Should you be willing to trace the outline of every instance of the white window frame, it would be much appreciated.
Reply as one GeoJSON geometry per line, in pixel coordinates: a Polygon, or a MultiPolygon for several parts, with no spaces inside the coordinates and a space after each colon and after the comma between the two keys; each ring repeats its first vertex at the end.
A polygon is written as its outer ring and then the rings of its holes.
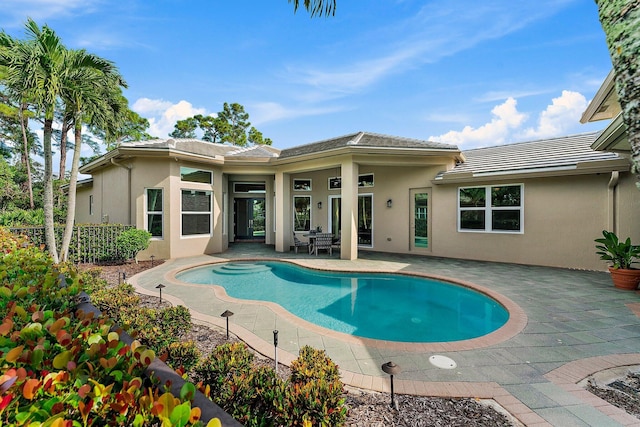
{"type": "Polygon", "coordinates": [[[214,174],[212,170],[211,170],[196,168],[188,166],[180,166],[180,176],[181,182],[188,182],[198,184],[213,185],[213,176],[214,174]],[[194,181],[181,179],[183,178],[182,177],[183,173],[182,174],[183,169],[188,169],[193,171],[197,171],[204,172],[208,173],[210,178],[209,182],[194,181]]]}
{"type": "Polygon", "coordinates": [[[164,237],[164,214],[163,210],[159,211],[148,211],[148,204],[149,190],[160,190],[162,199],[162,210],[164,206],[164,188],[150,187],[149,188],[145,188],[144,199],[145,214],[144,219],[144,224],[145,230],[150,232],[149,227],[149,214],[160,215],[162,220],[161,223],[162,234],[159,236],[151,236],[152,240],[162,240],[164,237]]]}
{"type": "Polygon", "coordinates": [[[207,190],[188,188],[180,188],[180,236],[185,239],[192,238],[211,237],[213,234],[213,198],[214,194],[212,190],[207,190]],[[209,201],[210,207],[210,211],[183,211],[182,207],[183,205],[182,199],[183,191],[194,191],[207,193],[210,199],[209,201]],[[183,215],[202,215],[206,213],[209,217],[209,233],[195,234],[188,234],[186,235],[182,234],[183,226],[183,215]]]}
{"type": "Polygon", "coordinates": [[[457,192],[457,226],[458,232],[504,234],[524,234],[524,184],[520,183],[511,183],[507,184],[483,185],[475,185],[462,187],[458,187],[457,192]],[[499,206],[493,207],[491,202],[492,188],[497,187],[520,187],[520,206],[499,206]],[[519,220],[520,230],[506,230],[492,229],[493,211],[504,211],[507,210],[520,211],[519,220]],[[460,207],[460,194],[462,190],[472,188],[485,188],[485,206],[473,207],[460,207]],[[485,211],[485,224],[484,229],[472,229],[462,228],[462,221],[461,216],[463,211],[485,211]]]}

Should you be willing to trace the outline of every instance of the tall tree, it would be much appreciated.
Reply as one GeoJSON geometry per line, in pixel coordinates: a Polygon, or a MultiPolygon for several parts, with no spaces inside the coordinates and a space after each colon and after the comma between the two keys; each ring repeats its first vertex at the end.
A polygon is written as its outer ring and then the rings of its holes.
{"type": "MultiPolygon", "coordinates": [[[[15,92],[24,94],[24,99],[36,105],[39,111],[44,112],[44,134],[43,139],[44,161],[44,187],[43,202],[45,225],[45,241],[51,256],[56,264],[59,260],[55,242],[53,204],[52,152],[51,147],[55,106],[61,90],[61,83],[66,49],[59,38],[52,29],[46,26],[40,28],[32,19],[28,19],[26,26],[27,41],[13,42],[10,50],[2,49],[0,56],[0,65],[6,66],[6,75],[5,84],[15,92]]],[[[12,39],[3,32],[1,39],[6,41],[12,39]]]]}
{"type": "Polygon", "coordinates": [[[227,142],[234,145],[243,146],[247,146],[247,130],[251,124],[248,120],[249,119],[249,115],[241,104],[235,103],[229,104],[225,102],[223,105],[223,110],[217,114],[220,120],[220,124],[227,123],[228,125],[221,134],[221,142],[223,143],[227,142]]]}
{"type": "Polygon", "coordinates": [[[601,24],[605,33],[607,46],[612,60],[618,96],[632,154],[631,158],[633,166],[632,172],[636,174],[637,180],[636,184],[640,189],[640,3],[636,0],[596,0],[601,24]]]}
{"type": "MultiPolygon", "coordinates": [[[[8,87],[8,95],[7,102],[11,98],[18,103],[15,109],[20,124],[22,145],[21,158],[27,174],[27,189],[29,196],[30,208],[34,210],[33,183],[31,169],[31,163],[29,155],[30,149],[29,139],[30,135],[28,123],[29,117],[26,88],[19,86],[8,87]]],[[[9,70],[8,65],[13,60],[13,56],[22,51],[18,48],[18,44],[23,42],[14,39],[3,32],[0,35],[0,81],[6,82],[9,70]]]]}
{"type": "Polygon", "coordinates": [[[269,138],[264,138],[262,132],[258,131],[255,127],[251,127],[248,133],[248,139],[249,143],[256,145],[272,145],[272,140],[269,138]]]}
{"type": "Polygon", "coordinates": [[[195,132],[198,127],[198,120],[194,117],[190,117],[183,120],[179,120],[174,126],[174,130],[169,135],[170,137],[175,138],[196,138],[196,132],[195,132]]]}
{"type": "Polygon", "coordinates": [[[147,140],[154,138],[147,131],[149,127],[149,121],[130,109],[128,104],[128,100],[124,97],[120,88],[112,88],[113,93],[108,93],[105,99],[108,104],[108,108],[104,111],[105,119],[98,124],[90,124],[91,133],[106,143],[106,147],[109,152],[123,142],[147,140]]]}
{"type": "Polygon", "coordinates": [[[60,259],[66,262],[73,230],[75,214],[77,181],[82,143],[82,127],[84,123],[89,123],[99,128],[107,128],[112,125],[109,121],[119,116],[119,112],[107,112],[111,108],[118,108],[123,105],[118,102],[121,87],[126,87],[124,80],[112,62],[88,53],[84,50],[68,50],[65,55],[64,74],[62,81],[62,89],[60,94],[65,106],[65,111],[69,114],[74,132],[74,147],[67,202],[67,212],[65,230],[60,251],[60,259]]]}

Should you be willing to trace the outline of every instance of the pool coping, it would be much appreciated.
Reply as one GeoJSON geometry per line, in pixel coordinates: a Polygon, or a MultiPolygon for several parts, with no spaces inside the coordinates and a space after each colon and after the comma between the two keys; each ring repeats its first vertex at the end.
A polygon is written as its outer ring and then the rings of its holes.
{"type": "Polygon", "coordinates": [[[163,276],[166,280],[181,286],[214,289],[215,296],[224,301],[252,305],[259,305],[267,307],[272,310],[275,314],[304,329],[351,344],[362,345],[368,347],[414,352],[452,352],[483,348],[498,344],[513,338],[526,327],[528,319],[524,310],[511,299],[486,287],[478,285],[472,282],[442,276],[416,272],[402,272],[378,269],[378,270],[369,269],[347,270],[336,268],[320,267],[296,260],[286,260],[279,258],[236,258],[232,260],[226,260],[203,262],[171,269],[163,276]],[[380,274],[394,274],[413,277],[432,279],[465,287],[474,290],[495,300],[506,309],[509,314],[509,318],[505,324],[491,333],[472,339],[447,342],[401,342],[375,339],[355,336],[320,326],[296,316],[277,303],[266,301],[245,300],[229,296],[223,286],[212,284],[203,285],[184,282],[176,278],[177,274],[191,269],[230,262],[277,262],[291,264],[318,271],[335,272],[350,272],[380,274]]]}

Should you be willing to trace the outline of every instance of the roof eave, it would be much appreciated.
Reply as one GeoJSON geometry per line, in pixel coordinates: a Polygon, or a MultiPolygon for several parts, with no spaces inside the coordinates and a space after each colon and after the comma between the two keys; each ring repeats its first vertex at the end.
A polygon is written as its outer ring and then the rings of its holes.
{"type": "Polygon", "coordinates": [[[449,173],[432,180],[432,183],[436,185],[470,183],[484,181],[511,181],[524,179],[557,177],[604,173],[609,173],[613,171],[625,172],[630,170],[630,164],[628,160],[623,158],[616,159],[582,162],[574,164],[553,167],[512,170],[495,171],[475,173],[471,172],[455,173],[449,173]]]}
{"type": "Polygon", "coordinates": [[[597,151],[609,151],[622,153],[626,154],[632,152],[627,138],[626,127],[623,121],[622,114],[618,114],[610,124],[605,128],[600,136],[592,143],[591,148],[597,151]]]}

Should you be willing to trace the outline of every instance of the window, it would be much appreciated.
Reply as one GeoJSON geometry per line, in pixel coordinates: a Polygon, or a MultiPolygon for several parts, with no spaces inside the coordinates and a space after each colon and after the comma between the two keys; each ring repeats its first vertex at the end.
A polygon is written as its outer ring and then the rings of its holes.
{"type": "Polygon", "coordinates": [[[94,214],[93,210],[94,206],[94,200],[93,195],[89,195],[89,215],[93,215],[94,214]]]}
{"type": "Polygon", "coordinates": [[[459,188],[458,204],[459,208],[459,231],[509,232],[514,233],[521,233],[523,229],[523,205],[522,201],[523,185],[506,185],[504,186],[490,186],[459,188]]]}
{"type": "Polygon", "coordinates": [[[311,196],[294,196],[293,200],[294,202],[294,231],[310,231],[311,217],[311,196]]]}
{"type": "Polygon", "coordinates": [[[154,238],[163,238],[163,189],[154,189],[150,188],[146,190],[146,215],[147,221],[146,228],[154,238]]]}
{"type": "Polygon", "coordinates": [[[373,247],[373,196],[370,194],[362,194],[358,196],[358,246],[373,247]]]}
{"type": "Polygon", "coordinates": [[[266,191],[265,183],[261,183],[239,182],[235,182],[234,185],[234,193],[265,193],[266,191]]]}
{"type": "Polygon", "coordinates": [[[338,189],[342,188],[341,187],[341,177],[332,177],[328,179],[328,186],[329,190],[338,189]]]}
{"type": "Polygon", "coordinates": [[[312,187],[312,183],[311,179],[294,179],[293,183],[293,187],[294,191],[311,191],[312,187]]]}
{"type": "Polygon", "coordinates": [[[373,187],[374,185],[374,175],[372,174],[364,174],[358,176],[358,187],[373,187]]]}
{"type": "Polygon", "coordinates": [[[188,182],[192,182],[209,184],[213,184],[213,175],[211,171],[201,170],[193,168],[180,166],[181,181],[188,182]]]}
{"type": "Polygon", "coordinates": [[[212,216],[211,212],[212,200],[212,191],[187,190],[182,190],[181,200],[182,222],[182,236],[197,235],[209,235],[211,232],[211,224],[212,216]]]}

